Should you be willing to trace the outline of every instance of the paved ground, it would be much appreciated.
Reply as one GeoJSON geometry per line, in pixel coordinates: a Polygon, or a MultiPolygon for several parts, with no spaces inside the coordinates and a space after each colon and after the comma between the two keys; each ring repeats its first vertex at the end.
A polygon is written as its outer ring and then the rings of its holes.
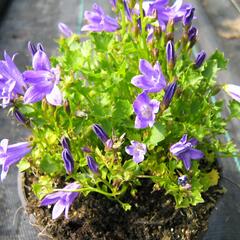
{"type": "MultiPolygon", "coordinates": [[[[29,64],[29,57],[26,50],[27,41],[42,42],[49,53],[54,53],[56,45],[53,39],[58,36],[57,23],[62,21],[69,25],[74,31],[79,31],[79,27],[81,23],[83,8],[89,9],[93,1],[81,0],[43,0],[39,1],[25,0],[18,1],[13,0],[8,12],[3,20],[0,24],[0,54],[6,49],[9,53],[18,52],[19,54],[16,59],[20,68],[23,69],[26,64],[29,64]]],[[[230,0],[205,0],[203,1],[191,0],[197,8],[197,12],[199,16],[200,33],[201,37],[200,42],[202,47],[209,53],[213,52],[215,48],[222,49],[230,60],[230,66],[228,71],[220,75],[220,81],[227,81],[235,83],[240,83],[240,70],[239,66],[240,54],[240,43],[239,39],[240,31],[239,14],[233,6],[230,0]]],[[[20,209],[15,220],[15,225],[12,224],[14,214],[21,205],[17,197],[16,182],[16,169],[12,168],[5,182],[0,185],[0,240],[9,240],[13,239],[20,240],[37,239],[36,233],[23,217],[23,211],[20,209]]],[[[239,239],[240,234],[239,223],[240,215],[239,196],[240,190],[234,185],[225,179],[224,184],[228,190],[228,192],[218,206],[212,217],[208,235],[203,239],[208,240],[212,239],[217,240],[232,240],[239,239]]],[[[11,143],[25,138],[28,134],[25,130],[18,127],[1,111],[0,114],[0,138],[9,138],[11,143]]],[[[236,183],[240,183],[237,167],[238,159],[222,161],[225,171],[225,176],[236,183]]],[[[240,136],[235,123],[232,130],[233,136],[239,145],[240,136]]],[[[99,3],[106,3],[108,0],[98,0],[99,3]]],[[[235,1],[240,4],[240,0],[235,1]]]]}

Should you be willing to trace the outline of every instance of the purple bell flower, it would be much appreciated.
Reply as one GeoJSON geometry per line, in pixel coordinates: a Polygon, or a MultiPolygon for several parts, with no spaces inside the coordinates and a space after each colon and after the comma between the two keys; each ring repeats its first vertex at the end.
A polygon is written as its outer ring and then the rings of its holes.
{"type": "Polygon", "coordinates": [[[167,42],[166,51],[167,60],[168,64],[171,68],[173,68],[175,64],[175,51],[173,42],[171,40],[167,42]]]}
{"type": "MultiPolygon", "coordinates": [[[[79,194],[79,192],[72,192],[64,191],[60,191],[48,195],[42,200],[40,206],[46,206],[54,204],[54,206],[52,212],[52,219],[56,219],[57,218],[65,211],[65,218],[68,219],[68,215],[69,209],[72,204],[79,194]]],[[[76,183],[71,183],[62,189],[65,190],[76,190],[80,188],[80,185],[76,183]]]]}
{"type": "Polygon", "coordinates": [[[144,93],[139,94],[133,104],[133,107],[136,114],[137,115],[135,121],[135,128],[141,128],[152,127],[155,121],[155,115],[159,110],[160,102],[159,102],[156,100],[151,100],[148,96],[146,92],[142,92],[144,93]]]}
{"type": "Polygon", "coordinates": [[[166,89],[165,94],[163,98],[163,102],[162,103],[165,108],[167,108],[172,100],[173,97],[177,88],[177,83],[175,80],[174,82],[168,85],[166,89]]]}
{"type": "Polygon", "coordinates": [[[85,11],[84,15],[86,20],[90,23],[89,24],[82,27],[82,31],[100,32],[104,31],[108,32],[112,32],[116,31],[119,27],[117,20],[105,14],[103,10],[99,5],[95,4],[94,4],[92,8],[92,11],[85,11]]]}
{"type": "Polygon", "coordinates": [[[185,134],[181,139],[181,140],[170,147],[170,152],[179,159],[182,160],[187,171],[188,170],[191,168],[191,159],[200,159],[204,157],[204,155],[202,151],[192,148],[197,145],[197,140],[193,138],[188,141],[187,140],[187,134],[185,134]]]}
{"type": "Polygon", "coordinates": [[[24,103],[34,103],[39,101],[46,97],[47,101],[54,106],[58,106],[62,105],[62,94],[57,86],[59,82],[60,78],[60,72],[59,68],[51,68],[50,62],[48,57],[44,51],[38,49],[34,55],[32,60],[33,70],[28,70],[23,73],[25,82],[31,85],[27,90],[24,96],[24,103]]]}
{"type": "Polygon", "coordinates": [[[9,145],[8,144],[8,139],[3,139],[0,144],[0,165],[2,165],[1,180],[2,181],[5,179],[8,172],[10,166],[19,162],[24,156],[30,152],[32,148],[31,147],[29,142],[20,142],[15,144],[9,145]]]}
{"type": "Polygon", "coordinates": [[[131,141],[131,145],[127,146],[125,149],[126,153],[132,156],[133,156],[133,161],[137,163],[139,163],[143,161],[144,159],[144,157],[147,151],[147,148],[145,144],[135,141],[131,141]]]}
{"type": "Polygon", "coordinates": [[[73,31],[65,24],[61,22],[58,24],[58,28],[61,33],[67,38],[71,37],[73,35],[73,31]]]}
{"type": "Polygon", "coordinates": [[[147,60],[141,59],[140,58],[139,65],[139,69],[142,74],[143,75],[138,75],[132,78],[131,83],[135,86],[140,88],[148,92],[159,92],[166,87],[166,82],[163,74],[160,67],[159,63],[157,61],[153,68],[152,66],[147,60]]]}
{"type": "Polygon", "coordinates": [[[4,55],[4,60],[0,60],[0,100],[2,100],[2,106],[5,107],[9,105],[10,101],[18,97],[18,95],[23,95],[25,90],[27,87],[26,83],[24,81],[22,73],[19,71],[17,67],[13,61],[15,55],[11,58],[7,53],[5,50],[4,55]]]}
{"type": "Polygon", "coordinates": [[[98,165],[92,156],[89,155],[87,156],[86,157],[88,164],[89,169],[95,174],[97,174],[99,171],[98,165]]]}
{"type": "Polygon", "coordinates": [[[70,176],[70,173],[71,175],[74,169],[74,161],[70,151],[68,148],[64,148],[64,150],[62,152],[62,158],[64,162],[65,169],[68,175],[69,174],[70,176]]]}
{"type": "Polygon", "coordinates": [[[206,57],[206,55],[205,51],[201,50],[203,51],[199,52],[195,60],[195,66],[196,68],[200,68],[202,65],[206,57]]]}
{"type": "Polygon", "coordinates": [[[183,18],[183,25],[186,26],[191,26],[192,21],[194,17],[195,8],[191,7],[187,9],[186,8],[186,12],[183,18]]]}
{"type": "Polygon", "coordinates": [[[94,124],[92,127],[92,129],[96,135],[102,142],[104,144],[106,143],[109,138],[107,134],[99,124],[94,124]]]}
{"type": "Polygon", "coordinates": [[[182,21],[187,9],[192,7],[191,4],[183,4],[183,0],[176,0],[172,6],[168,6],[169,2],[168,0],[158,0],[152,3],[150,1],[149,6],[149,7],[147,11],[147,15],[152,15],[155,9],[157,12],[158,22],[162,29],[162,31],[166,31],[166,27],[169,21],[173,21],[175,23],[182,21]]]}

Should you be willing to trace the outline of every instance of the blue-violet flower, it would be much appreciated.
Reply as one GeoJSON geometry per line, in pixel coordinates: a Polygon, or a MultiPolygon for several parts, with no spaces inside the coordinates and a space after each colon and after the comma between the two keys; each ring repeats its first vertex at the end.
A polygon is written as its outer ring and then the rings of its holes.
{"type": "MultiPolygon", "coordinates": [[[[68,219],[68,215],[69,209],[71,205],[78,196],[79,194],[79,192],[72,192],[64,191],[60,191],[47,195],[41,202],[41,206],[46,206],[50,205],[55,204],[52,211],[52,219],[55,219],[59,217],[63,212],[65,209],[65,218],[68,219]]],[[[80,188],[80,185],[76,183],[71,183],[62,189],[65,190],[76,190],[80,188]]]]}
{"type": "Polygon", "coordinates": [[[133,156],[133,161],[137,163],[139,163],[143,161],[144,159],[144,155],[146,154],[147,150],[147,148],[145,144],[135,141],[131,141],[131,145],[130,145],[126,147],[125,148],[126,153],[132,156],[133,156]]]}
{"type": "Polygon", "coordinates": [[[57,86],[59,82],[60,78],[60,72],[59,68],[51,68],[50,62],[48,57],[44,51],[38,49],[34,55],[32,60],[33,70],[28,70],[23,73],[25,80],[25,82],[31,85],[27,90],[24,96],[24,103],[34,103],[39,101],[46,97],[47,101],[51,104],[55,106],[62,105],[62,94],[57,86]]]}
{"type": "Polygon", "coordinates": [[[133,108],[137,116],[136,115],[135,124],[135,128],[141,128],[152,127],[155,121],[155,115],[159,110],[160,102],[156,100],[152,100],[148,97],[147,92],[142,92],[144,93],[139,94],[133,104],[133,108]]]}
{"type": "Polygon", "coordinates": [[[81,30],[84,31],[100,32],[104,31],[108,32],[112,32],[116,31],[119,27],[117,20],[105,14],[103,10],[99,5],[95,4],[94,4],[92,8],[92,11],[85,11],[84,15],[86,20],[90,23],[89,24],[84,26],[83,26],[81,30]]]}
{"type": "Polygon", "coordinates": [[[1,180],[2,181],[5,179],[8,172],[10,166],[17,163],[18,162],[27,154],[31,151],[31,147],[29,142],[20,142],[15,144],[9,145],[8,144],[8,139],[3,139],[0,144],[0,165],[2,165],[1,180]]]}
{"type": "Polygon", "coordinates": [[[163,74],[160,67],[159,63],[157,61],[153,68],[152,66],[147,60],[141,59],[140,58],[139,65],[139,69],[142,74],[143,75],[138,75],[132,78],[131,83],[135,86],[147,91],[148,92],[159,92],[166,87],[166,82],[163,74]]]}
{"type": "Polygon", "coordinates": [[[197,145],[197,140],[193,138],[188,141],[187,138],[187,134],[185,134],[181,139],[181,140],[170,147],[170,152],[179,159],[182,160],[187,171],[188,170],[191,168],[191,159],[200,159],[204,157],[204,155],[202,151],[192,148],[197,145]]]}

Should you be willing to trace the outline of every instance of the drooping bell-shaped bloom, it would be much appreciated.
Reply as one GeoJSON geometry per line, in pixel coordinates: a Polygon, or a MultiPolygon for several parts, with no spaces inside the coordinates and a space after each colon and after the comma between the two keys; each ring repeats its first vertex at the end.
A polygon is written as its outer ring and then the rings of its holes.
{"type": "Polygon", "coordinates": [[[146,145],[137,141],[131,141],[131,145],[130,145],[126,147],[125,148],[126,153],[132,156],[133,156],[133,161],[137,163],[139,163],[143,161],[144,159],[144,157],[147,151],[147,149],[146,145]]]}
{"type": "Polygon", "coordinates": [[[57,85],[58,85],[60,78],[60,71],[58,67],[52,68],[48,57],[46,53],[42,50],[38,49],[34,55],[32,60],[33,70],[24,71],[23,75],[26,83],[27,83],[31,86],[27,90],[24,96],[24,102],[28,104],[33,103],[40,101],[45,97],[49,103],[55,106],[62,105],[62,94],[60,90],[57,85]]]}
{"type": "Polygon", "coordinates": [[[107,134],[102,127],[98,124],[94,124],[92,127],[93,132],[95,133],[97,137],[101,140],[103,144],[105,144],[109,138],[107,134]]]}
{"type": "Polygon", "coordinates": [[[10,103],[10,101],[18,97],[18,95],[23,95],[26,88],[27,87],[25,82],[24,81],[22,73],[19,71],[17,67],[13,61],[15,54],[12,59],[5,50],[4,55],[4,60],[0,60],[0,100],[2,100],[2,106],[5,107],[10,103]]]}
{"type": "Polygon", "coordinates": [[[185,134],[181,139],[181,140],[170,147],[170,152],[179,159],[182,160],[187,171],[188,170],[191,168],[191,159],[200,159],[204,157],[204,155],[202,151],[192,148],[195,147],[197,144],[197,140],[193,138],[188,141],[187,138],[187,134],[185,134]]]}
{"type": "Polygon", "coordinates": [[[36,45],[29,41],[28,44],[28,50],[32,56],[33,57],[38,50],[44,51],[44,48],[42,44],[40,43],[39,43],[36,45]]]}
{"type": "Polygon", "coordinates": [[[159,24],[164,32],[166,29],[166,27],[169,21],[173,21],[175,23],[181,21],[182,21],[183,17],[185,14],[187,9],[192,7],[191,4],[185,4],[184,5],[183,0],[176,0],[172,6],[169,6],[169,1],[167,0],[158,0],[154,2],[149,4],[148,14],[146,15],[151,15],[156,10],[159,23],[159,24]]]}
{"type": "Polygon", "coordinates": [[[65,169],[67,173],[68,174],[72,174],[72,173],[74,169],[74,161],[71,153],[69,149],[68,148],[64,148],[62,152],[62,158],[64,162],[65,169]]]}
{"type": "Polygon", "coordinates": [[[202,50],[203,51],[200,51],[197,55],[196,59],[195,60],[195,66],[196,68],[200,68],[202,65],[206,57],[206,52],[202,50]]]}
{"type": "Polygon", "coordinates": [[[240,86],[233,84],[225,84],[223,87],[223,88],[227,94],[235,100],[239,102],[240,102],[240,86]]]}
{"type": "Polygon", "coordinates": [[[8,172],[10,166],[17,163],[27,154],[31,151],[31,147],[29,142],[20,142],[15,144],[9,145],[8,144],[8,139],[3,139],[0,144],[0,165],[2,165],[1,180],[2,181],[5,179],[8,172]]]}
{"type": "Polygon", "coordinates": [[[98,165],[95,160],[92,156],[89,155],[87,156],[86,157],[89,169],[95,174],[97,174],[99,171],[98,165]]]}
{"type": "Polygon", "coordinates": [[[156,100],[151,100],[147,94],[147,92],[142,92],[144,93],[139,94],[133,104],[133,108],[136,114],[135,124],[135,128],[139,128],[138,129],[142,128],[151,127],[154,125],[155,119],[155,115],[159,110],[160,102],[156,100]]]}
{"type": "Polygon", "coordinates": [[[152,68],[152,66],[147,60],[141,59],[140,58],[139,65],[139,69],[142,74],[143,75],[138,75],[132,78],[131,83],[135,86],[140,88],[148,92],[159,92],[166,87],[166,82],[163,74],[160,67],[159,63],[157,61],[156,63],[152,68]]]}
{"type": "Polygon", "coordinates": [[[175,63],[175,51],[173,42],[171,40],[167,42],[166,49],[166,54],[168,65],[172,68],[174,67],[175,63]]]}
{"type": "Polygon", "coordinates": [[[103,10],[99,5],[95,4],[94,4],[92,8],[92,11],[85,11],[84,15],[85,19],[90,23],[88,24],[83,26],[81,30],[83,31],[100,32],[104,31],[108,32],[112,32],[116,31],[119,27],[117,20],[105,14],[103,10]]]}
{"type": "Polygon", "coordinates": [[[164,95],[162,103],[165,108],[167,108],[172,100],[173,97],[177,88],[177,83],[175,80],[174,82],[168,85],[165,92],[165,95],[164,95]]]}
{"type": "Polygon", "coordinates": [[[80,186],[79,184],[74,182],[69,184],[65,187],[64,186],[63,191],[52,193],[46,196],[41,202],[40,206],[46,206],[54,204],[54,206],[52,212],[52,219],[56,219],[57,218],[65,211],[65,218],[68,219],[68,215],[69,209],[72,204],[79,194],[79,192],[71,192],[68,190],[72,190],[72,191],[76,190],[80,188],[80,186]]]}
{"type": "Polygon", "coordinates": [[[73,31],[65,24],[61,22],[58,24],[58,28],[59,30],[63,35],[64,36],[67,38],[71,37],[73,35],[73,31]]]}
{"type": "Polygon", "coordinates": [[[184,16],[183,17],[183,25],[186,26],[191,26],[192,21],[194,17],[195,8],[191,7],[189,8],[187,8],[184,16]]]}

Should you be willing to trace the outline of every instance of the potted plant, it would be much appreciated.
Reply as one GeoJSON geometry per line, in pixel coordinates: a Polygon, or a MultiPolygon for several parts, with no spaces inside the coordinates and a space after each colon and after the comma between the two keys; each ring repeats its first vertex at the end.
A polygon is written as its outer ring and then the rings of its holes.
{"type": "Polygon", "coordinates": [[[24,142],[9,144],[7,139],[2,139],[0,150],[1,180],[4,180],[11,165],[17,164],[20,172],[24,172],[23,179],[28,212],[34,214],[35,224],[42,226],[46,234],[56,239],[196,239],[207,226],[207,219],[221,192],[219,184],[220,169],[217,163],[217,157],[233,156],[237,150],[232,142],[223,142],[218,138],[227,131],[227,124],[239,111],[240,87],[231,84],[217,85],[216,73],[227,66],[223,53],[216,51],[205,61],[206,54],[203,50],[193,57],[193,50],[198,38],[198,29],[192,24],[195,20],[194,9],[191,5],[178,0],[171,6],[167,0],[147,1],[125,0],[121,1],[111,0],[114,17],[108,16],[100,6],[94,4],[91,11],[85,11],[86,25],[82,27],[83,34],[74,34],[63,22],[58,25],[63,36],[59,40],[59,55],[49,58],[41,43],[35,44],[29,42],[28,49],[32,57],[32,66],[20,73],[13,59],[4,51],[4,58],[0,63],[0,83],[2,107],[8,107],[17,120],[31,130],[31,136],[24,142]],[[223,100],[212,100],[222,88],[235,100],[230,101],[231,114],[226,118],[221,116],[223,109],[223,100]]]}

